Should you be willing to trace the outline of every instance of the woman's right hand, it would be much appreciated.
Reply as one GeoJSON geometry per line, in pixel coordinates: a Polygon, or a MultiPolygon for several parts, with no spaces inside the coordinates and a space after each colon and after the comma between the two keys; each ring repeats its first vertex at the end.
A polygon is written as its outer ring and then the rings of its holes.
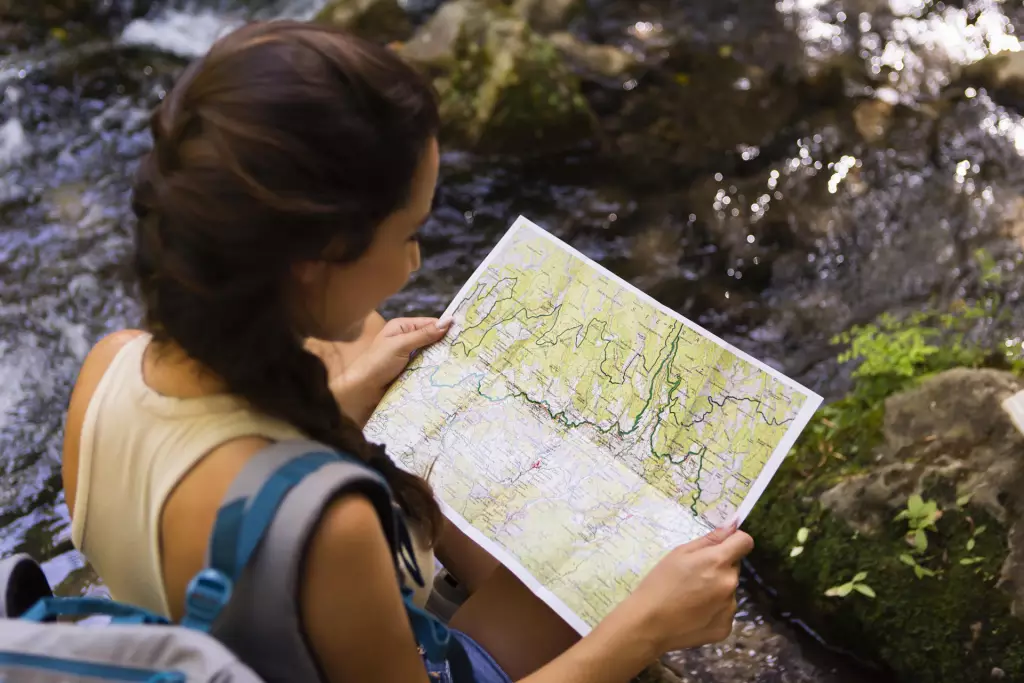
{"type": "Polygon", "coordinates": [[[732,525],[674,549],[656,565],[619,609],[628,611],[629,620],[651,637],[658,656],[670,651],[695,647],[724,640],[731,633],[737,605],[736,594],[739,578],[739,562],[754,548],[752,538],[732,525]]]}

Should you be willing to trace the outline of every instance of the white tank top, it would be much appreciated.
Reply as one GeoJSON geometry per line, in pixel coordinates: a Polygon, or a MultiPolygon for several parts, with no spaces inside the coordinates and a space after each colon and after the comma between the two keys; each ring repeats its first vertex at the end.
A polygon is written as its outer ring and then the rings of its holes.
{"type": "MultiPolygon", "coordinates": [[[[143,380],[143,355],[152,337],[143,335],[125,345],[117,354],[97,386],[85,413],[80,441],[78,479],[72,526],[72,542],[86,557],[115,598],[166,616],[170,614],[163,581],[159,539],[161,512],[171,492],[187,472],[221,444],[243,437],[261,437],[272,441],[305,438],[295,427],[252,410],[242,399],[227,395],[182,399],[157,394],[143,380]]],[[[416,555],[425,579],[425,587],[416,587],[415,602],[424,607],[431,588],[435,569],[433,553],[416,540],[416,555]]]]}

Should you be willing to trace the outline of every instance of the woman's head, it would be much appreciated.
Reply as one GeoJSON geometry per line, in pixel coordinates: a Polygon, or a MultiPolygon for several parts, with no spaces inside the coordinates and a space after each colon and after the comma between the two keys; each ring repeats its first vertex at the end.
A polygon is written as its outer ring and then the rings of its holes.
{"type": "MultiPolygon", "coordinates": [[[[190,66],[151,117],[155,149],[141,162],[132,198],[137,217],[136,265],[150,328],[158,338],[175,343],[258,409],[296,425],[312,437],[374,459],[354,424],[339,417],[321,362],[302,349],[303,336],[343,339],[354,337],[367,314],[402,286],[420,261],[415,232],[429,211],[437,176],[437,109],[431,87],[389,50],[322,26],[291,21],[248,25],[218,41],[205,57],[190,66]]],[[[408,506],[433,518],[437,512],[424,484],[400,473],[378,456],[375,460],[408,506]]]]}
{"type": "MultiPolygon", "coordinates": [[[[437,111],[432,92],[416,73],[386,49],[324,27],[292,22],[247,25],[215,44],[207,55],[189,68],[153,115],[154,152],[143,162],[134,200],[146,218],[144,233],[164,259],[164,273],[197,291],[248,290],[289,308],[297,331],[327,337],[342,337],[385,298],[399,289],[419,262],[414,232],[429,210],[437,175],[437,111]]],[[[173,302],[156,301],[157,308],[173,302]]]]}

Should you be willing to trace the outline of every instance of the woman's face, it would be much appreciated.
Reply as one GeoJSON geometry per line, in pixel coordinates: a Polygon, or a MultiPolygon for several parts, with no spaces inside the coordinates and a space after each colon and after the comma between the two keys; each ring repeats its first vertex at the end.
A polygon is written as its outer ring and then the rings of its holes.
{"type": "Polygon", "coordinates": [[[348,341],[357,338],[361,333],[364,320],[385,300],[403,288],[412,273],[420,267],[420,252],[417,233],[431,211],[439,170],[439,153],[437,140],[431,139],[413,178],[409,201],[406,206],[391,214],[379,227],[368,250],[354,262],[342,264],[311,262],[302,264],[297,272],[306,315],[315,330],[314,335],[327,340],[348,341]]]}

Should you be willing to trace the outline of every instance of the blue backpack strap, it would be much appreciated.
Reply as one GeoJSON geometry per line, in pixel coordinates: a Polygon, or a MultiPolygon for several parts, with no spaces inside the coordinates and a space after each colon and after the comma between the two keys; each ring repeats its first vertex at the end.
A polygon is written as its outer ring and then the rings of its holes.
{"type": "Polygon", "coordinates": [[[112,617],[111,624],[156,624],[165,625],[169,623],[167,619],[150,611],[104,598],[86,597],[51,597],[41,599],[20,617],[24,620],[36,622],[47,621],[60,616],[95,616],[99,615],[112,617]]]}
{"type": "MultiPolygon", "coordinates": [[[[352,457],[339,455],[320,443],[281,442],[257,455],[236,479],[216,520],[208,557],[208,569],[195,578],[195,600],[187,600],[187,623],[207,628],[266,679],[309,680],[322,679],[302,630],[297,599],[303,559],[313,533],[326,508],[339,497],[351,492],[366,495],[376,509],[396,563],[403,562],[413,579],[424,585],[401,511],[394,504],[389,487],[379,473],[352,457]],[[229,601],[220,602],[225,586],[234,593],[229,601]]],[[[430,659],[444,661],[450,639],[446,627],[411,602],[411,589],[402,590],[413,631],[430,659]]]]}

